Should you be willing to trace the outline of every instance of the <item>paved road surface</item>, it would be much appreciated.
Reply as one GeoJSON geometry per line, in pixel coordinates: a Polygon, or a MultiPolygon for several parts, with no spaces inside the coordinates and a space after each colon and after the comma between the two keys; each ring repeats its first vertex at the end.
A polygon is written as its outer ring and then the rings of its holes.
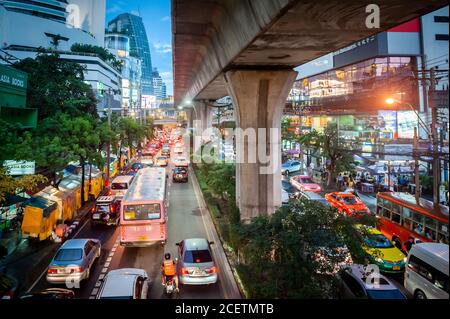
{"type": "MultiPolygon", "coordinates": [[[[216,285],[206,286],[185,286],[181,288],[180,298],[214,298],[218,299],[227,298],[240,298],[237,287],[220,243],[218,239],[208,212],[204,210],[204,206],[197,186],[193,184],[192,171],[188,183],[172,183],[170,176],[171,166],[167,168],[169,176],[168,187],[169,204],[168,211],[168,239],[165,247],[158,244],[147,248],[123,248],[118,243],[119,229],[103,226],[93,227],[88,220],[81,228],[75,238],[99,238],[102,244],[102,255],[92,268],[90,280],[81,284],[81,288],[76,290],[76,297],[85,299],[94,297],[98,290],[100,283],[99,279],[103,278],[104,274],[113,269],[133,267],[145,269],[151,278],[151,284],[148,297],[152,299],[164,298],[160,275],[160,268],[165,251],[171,253],[174,259],[177,255],[177,248],[175,244],[183,239],[201,237],[215,242],[212,248],[214,258],[219,268],[219,280],[216,285]]],[[[46,267],[52,256],[48,256],[46,265],[41,265],[40,277],[30,287],[32,291],[37,291],[51,287],[45,280],[46,267]]]]}

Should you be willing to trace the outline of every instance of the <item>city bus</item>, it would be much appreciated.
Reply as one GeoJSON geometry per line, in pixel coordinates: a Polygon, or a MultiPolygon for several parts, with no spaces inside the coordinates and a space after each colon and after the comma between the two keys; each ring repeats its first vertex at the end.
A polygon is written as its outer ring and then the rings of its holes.
{"type": "Polygon", "coordinates": [[[449,222],[449,207],[441,205],[435,208],[432,202],[421,198],[418,203],[414,196],[408,193],[392,192],[381,192],[377,194],[377,204],[376,213],[378,221],[378,227],[383,234],[388,238],[399,248],[406,251],[405,242],[411,237],[415,243],[424,242],[436,242],[448,244],[449,240],[449,234],[448,230],[449,222]]]}
{"type": "Polygon", "coordinates": [[[147,167],[139,170],[136,175],[132,184],[122,199],[120,214],[120,245],[125,246],[145,247],[158,243],[165,244],[167,235],[166,188],[166,172],[164,168],[154,167],[147,167]]]}

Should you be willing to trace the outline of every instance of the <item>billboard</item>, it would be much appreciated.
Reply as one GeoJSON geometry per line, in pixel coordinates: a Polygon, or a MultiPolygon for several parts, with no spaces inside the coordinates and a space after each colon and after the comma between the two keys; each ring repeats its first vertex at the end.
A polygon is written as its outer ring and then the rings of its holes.
{"type": "Polygon", "coordinates": [[[35,162],[33,161],[13,161],[9,160],[11,161],[5,161],[4,164],[4,168],[8,171],[9,175],[14,176],[18,176],[35,174],[35,162]]]}

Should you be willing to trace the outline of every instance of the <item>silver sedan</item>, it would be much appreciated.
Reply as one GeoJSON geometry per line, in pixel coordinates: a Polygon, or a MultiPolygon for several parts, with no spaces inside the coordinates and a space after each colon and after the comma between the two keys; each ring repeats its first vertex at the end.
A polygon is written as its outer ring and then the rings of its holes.
{"type": "Polygon", "coordinates": [[[49,283],[56,284],[65,284],[69,288],[79,288],[81,281],[89,278],[91,268],[98,257],[99,259],[101,252],[101,244],[99,240],[95,239],[72,239],[64,243],[60,248],[50,264],[48,268],[46,278],[49,283]]]}

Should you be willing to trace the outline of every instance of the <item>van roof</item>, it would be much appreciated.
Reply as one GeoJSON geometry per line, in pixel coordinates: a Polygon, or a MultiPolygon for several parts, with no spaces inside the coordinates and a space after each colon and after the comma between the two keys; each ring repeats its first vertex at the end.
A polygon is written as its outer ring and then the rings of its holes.
{"type": "Polygon", "coordinates": [[[449,261],[449,245],[440,243],[420,243],[413,246],[414,250],[420,250],[428,253],[433,255],[437,258],[444,262],[448,263],[449,261]]]}

